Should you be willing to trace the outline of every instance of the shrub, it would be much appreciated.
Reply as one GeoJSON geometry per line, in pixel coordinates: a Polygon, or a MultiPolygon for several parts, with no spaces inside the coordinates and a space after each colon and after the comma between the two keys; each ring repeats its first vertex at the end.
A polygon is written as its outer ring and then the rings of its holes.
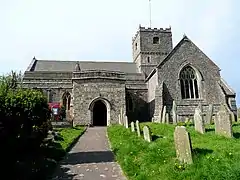
{"type": "Polygon", "coordinates": [[[1,77],[0,82],[0,124],[1,128],[0,135],[1,151],[4,152],[0,155],[9,159],[7,159],[10,164],[24,158],[26,156],[30,156],[37,153],[40,149],[40,147],[50,128],[51,130],[51,125],[49,121],[50,115],[46,98],[41,92],[29,89],[22,89],[18,84],[17,76],[16,75],[11,78],[9,77],[1,77]]]}

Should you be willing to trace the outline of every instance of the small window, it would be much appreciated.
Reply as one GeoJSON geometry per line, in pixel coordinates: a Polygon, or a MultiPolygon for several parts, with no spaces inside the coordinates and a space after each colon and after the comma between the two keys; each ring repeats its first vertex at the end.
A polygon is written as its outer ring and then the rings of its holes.
{"type": "Polygon", "coordinates": [[[147,62],[150,63],[150,57],[148,55],[147,60],[147,62]]]}
{"type": "Polygon", "coordinates": [[[153,44],[159,44],[159,37],[153,37],[153,44]]]}
{"type": "Polygon", "coordinates": [[[137,43],[135,43],[135,50],[137,50],[137,43]]]}

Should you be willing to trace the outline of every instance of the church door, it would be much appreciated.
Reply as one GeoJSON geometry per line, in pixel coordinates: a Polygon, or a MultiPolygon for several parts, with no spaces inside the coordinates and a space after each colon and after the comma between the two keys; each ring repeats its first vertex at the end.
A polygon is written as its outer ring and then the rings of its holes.
{"type": "Polygon", "coordinates": [[[96,101],[98,102],[95,102],[93,109],[93,126],[107,126],[107,109],[105,104],[100,100],[96,101]]]}

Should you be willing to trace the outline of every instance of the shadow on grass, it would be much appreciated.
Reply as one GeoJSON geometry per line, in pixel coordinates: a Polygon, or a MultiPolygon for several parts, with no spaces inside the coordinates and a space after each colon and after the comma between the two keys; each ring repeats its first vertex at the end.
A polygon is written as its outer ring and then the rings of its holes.
{"type": "Polygon", "coordinates": [[[235,127],[240,126],[240,124],[238,123],[234,124],[231,126],[234,127],[237,126],[235,127]]]}
{"type": "Polygon", "coordinates": [[[164,138],[163,137],[162,135],[152,135],[152,141],[155,141],[160,138],[164,138]]]}
{"type": "Polygon", "coordinates": [[[212,132],[216,130],[213,128],[206,128],[205,131],[208,132],[212,132]]]}
{"type": "Polygon", "coordinates": [[[213,153],[213,150],[209,149],[201,148],[196,148],[194,149],[193,150],[193,154],[195,157],[199,157],[204,156],[207,154],[213,153]]]}
{"type": "Polygon", "coordinates": [[[239,132],[235,132],[234,134],[233,132],[233,137],[237,139],[239,139],[240,137],[240,133],[239,132]]]}

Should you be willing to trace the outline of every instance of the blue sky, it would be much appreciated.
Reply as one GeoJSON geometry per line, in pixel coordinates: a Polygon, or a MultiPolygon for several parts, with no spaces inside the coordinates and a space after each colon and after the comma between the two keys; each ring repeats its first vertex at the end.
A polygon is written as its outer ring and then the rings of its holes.
{"type": "MultiPolygon", "coordinates": [[[[38,59],[81,60],[132,61],[131,54],[131,39],[137,30],[139,25],[145,26],[149,26],[149,17],[148,0],[44,0],[0,0],[0,60],[1,64],[0,69],[0,73],[6,73],[12,70],[25,71],[34,55],[38,59]]],[[[240,24],[240,18],[239,14],[240,6],[240,1],[236,0],[170,0],[166,1],[156,0],[151,0],[152,4],[152,27],[162,28],[172,27],[174,46],[181,39],[184,33],[210,57],[221,69],[222,76],[237,93],[237,104],[240,104],[240,99],[238,95],[240,91],[240,76],[238,75],[240,62],[237,60],[240,56],[240,36],[239,32],[240,24]]]]}

